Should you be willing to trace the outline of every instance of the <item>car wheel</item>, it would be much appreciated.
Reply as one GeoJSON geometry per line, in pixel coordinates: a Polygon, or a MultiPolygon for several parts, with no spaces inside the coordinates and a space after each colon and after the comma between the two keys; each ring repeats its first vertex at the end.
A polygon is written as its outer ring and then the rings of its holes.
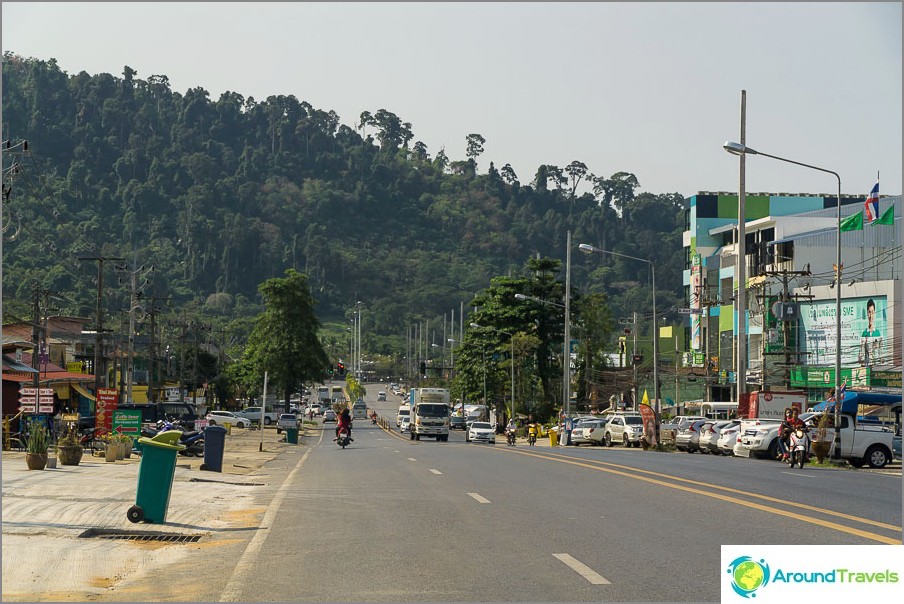
{"type": "Polygon", "coordinates": [[[608,448],[609,447],[613,446],[611,435],[611,434],[607,432],[604,437],[605,444],[608,448]]]}
{"type": "Polygon", "coordinates": [[[781,453],[780,450],[779,439],[775,438],[770,444],[768,450],[768,459],[778,459],[781,453]]]}
{"type": "Polygon", "coordinates": [[[265,417],[264,420],[264,424],[268,426],[271,424],[271,419],[267,417],[265,417]]]}
{"type": "Polygon", "coordinates": [[[625,448],[630,448],[631,444],[629,438],[627,434],[623,434],[623,444],[625,448]]]}
{"type": "Polygon", "coordinates": [[[872,468],[877,469],[884,468],[888,462],[888,453],[884,448],[878,445],[873,445],[867,449],[865,457],[869,466],[872,468]]]}
{"type": "Polygon", "coordinates": [[[642,442],[638,441],[632,444],[636,448],[640,448],[642,442]]]}

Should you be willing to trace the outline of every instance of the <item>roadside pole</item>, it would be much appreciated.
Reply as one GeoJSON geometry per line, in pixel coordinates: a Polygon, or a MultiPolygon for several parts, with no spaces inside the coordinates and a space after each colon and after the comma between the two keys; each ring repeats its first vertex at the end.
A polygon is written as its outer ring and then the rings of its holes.
{"type": "Polygon", "coordinates": [[[259,452],[263,452],[263,444],[264,424],[267,390],[268,373],[269,372],[265,371],[263,391],[259,429],[260,429],[260,439],[259,452]]]}

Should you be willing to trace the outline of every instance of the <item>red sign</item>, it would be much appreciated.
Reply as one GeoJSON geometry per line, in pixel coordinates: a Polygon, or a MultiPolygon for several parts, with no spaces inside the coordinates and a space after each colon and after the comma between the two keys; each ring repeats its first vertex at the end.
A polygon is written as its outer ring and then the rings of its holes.
{"type": "Polygon", "coordinates": [[[101,428],[101,426],[105,433],[111,432],[113,411],[118,407],[118,402],[119,394],[118,389],[112,388],[99,388],[97,392],[96,401],[96,427],[101,428]]]}
{"type": "Polygon", "coordinates": [[[655,413],[649,404],[640,404],[639,409],[641,414],[644,427],[644,435],[650,443],[654,445],[656,444],[655,430],[655,413]]]}

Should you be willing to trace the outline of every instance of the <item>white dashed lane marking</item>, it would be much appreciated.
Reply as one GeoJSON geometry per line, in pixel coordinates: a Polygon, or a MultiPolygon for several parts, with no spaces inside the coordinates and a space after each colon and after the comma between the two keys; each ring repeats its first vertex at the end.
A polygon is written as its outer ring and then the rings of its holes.
{"type": "Polygon", "coordinates": [[[587,580],[592,584],[599,585],[605,585],[610,584],[610,582],[584,564],[574,558],[568,554],[558,553],[559,554],[551,554],[587,580]]]}
{"type": "Polygon", "coordinates": [[[429,471],[434,474],[439,475],[443,474],[442,473],[441,471],[434,469],[430,469],[429,471]]]}
{"type": "Polygon", "coordinates": [[[484,503],[489,503],[491,502],[487,499],[476,493],[467,493],[467,494],[478,502],[483,504],[484,503]]]}

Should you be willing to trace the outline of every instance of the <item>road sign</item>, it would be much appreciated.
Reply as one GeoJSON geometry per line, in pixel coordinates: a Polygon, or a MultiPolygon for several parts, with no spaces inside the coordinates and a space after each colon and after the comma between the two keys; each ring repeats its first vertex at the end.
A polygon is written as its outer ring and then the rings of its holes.
{"type": "Polygon", "coordinates": [[[40,405],[39,406],[39,413],[52,413],[53,411],[53,404],[46,405],[42,404],[40,405]]]}
{"type": "Polygon", "coordinates": [[[19,399],[20,404],[25,405],[35,405],[37,401],[36,402],[36,397],[32,396],[20,396],[20,401],[19,399]]]}
{"type": "Polygon", "coordinates": [[[48,396],[52,397],[54,394],[54,390],[51,388],[40,388],[38,394],[41,396],[48,396]]]}
{"type": "Polygon", "coordinates": [[[28,404],[24,405],[20,405],[19,410],[20,412],[27,413],[35,413],[35,405],[33,404],[28,404]]]}
{"type": "Polygon", "coordinates": [[[20,395],[29,396],[36,396],[38,393],[36,388],[28,387],[23,387],[21,385],[19,391],[20,395]]]}

